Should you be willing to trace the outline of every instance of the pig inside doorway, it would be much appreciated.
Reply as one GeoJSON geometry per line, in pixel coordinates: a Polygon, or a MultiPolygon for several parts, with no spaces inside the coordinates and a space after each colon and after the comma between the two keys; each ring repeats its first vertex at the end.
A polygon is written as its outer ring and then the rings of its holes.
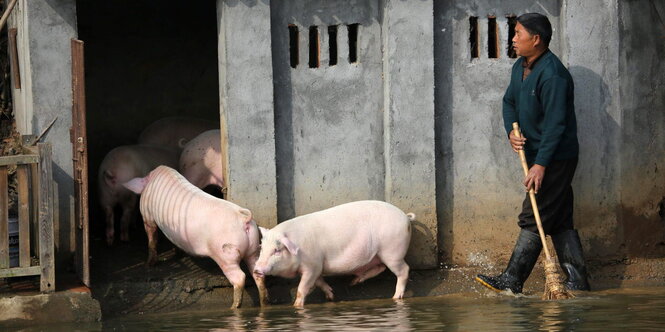
{"type": "MultiPolygon", "coordinates": [[[[89,171],[91,274],[93,286],[107,278],[117,277],[118,271],[125,271],[123,278],[134,276],[145,278],[145,269],[141,266],[147,254],[146,236],[137,210],[134,223],[129,232],[130,242],[120,243],[119,215],[116,211],[116,238],[114,246],[108,247],[105,240],[104,215],[100,208],[97,184],[97,173],[102,160],[109,151],[118,146],[135,144],[140,132],[149,124],[161,118],[173,116],[186,116],[208,120],[219,127],[219,91],[217,45],[217,12],[215,0],[205,0],[192,2],[135,0],[110,1],[76,0],[78,38],[85,43],[85,76],[89,171]]],[[[190,259],[200,272],[219,274],[214,264],[204,260],[190,259]]],[[[159,253],[178,256],[169,241],[162,237],[159,253]]],[[[206,188],[214,192],[216,188],[206,188]]]]}

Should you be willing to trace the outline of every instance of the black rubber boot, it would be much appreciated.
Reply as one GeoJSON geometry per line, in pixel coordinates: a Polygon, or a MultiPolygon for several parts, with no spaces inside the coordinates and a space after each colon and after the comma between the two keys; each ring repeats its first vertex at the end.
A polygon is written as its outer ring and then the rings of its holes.
{"type": "Polygon", "coordinates": [[[569,290],[578,290],[589,291],[590,289],[587,277],[587,271],[582,248],[579,236],[577,230],[569,230],[558,234],[552,235],[552,238],[560,265],[567,277],[565,285],[569,290]]]}
{"type": "Polygon", "coordinates": [[[521,230],[507,267],[503,273],[494,277],[478,274],[475,279],[483,285],[497,292],[509,290],[516,294],[522,292],[523,285],[530,274],[540,254],[542,248],[542,244],[538,234],[525,230],[521,230]]]}

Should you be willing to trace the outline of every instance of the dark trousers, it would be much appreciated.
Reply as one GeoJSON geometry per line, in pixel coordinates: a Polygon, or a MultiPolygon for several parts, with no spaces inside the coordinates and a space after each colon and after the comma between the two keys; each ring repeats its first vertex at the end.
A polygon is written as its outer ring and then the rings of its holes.
{"type": "MultiPolygon", "coordinates": [[[[552,161],[545,171],[545,174],[539,191],[536,195],[536,200],[544,231],[546,235],[558,234],[564,231],[573,229],[573,192],[571,184],[577,166],[578,158],[559,161],[552,161]]],[[[522,211],[519,216],[518,225],[523,229],[538,233],[538,231],[529,196],[527,192],[523,205],[522,211]]]]}

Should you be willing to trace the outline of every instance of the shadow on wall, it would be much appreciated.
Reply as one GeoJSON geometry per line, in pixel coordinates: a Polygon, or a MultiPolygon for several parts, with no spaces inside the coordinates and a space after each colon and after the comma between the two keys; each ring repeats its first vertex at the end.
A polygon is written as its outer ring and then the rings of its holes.
{"type": "MultiPolygon", "coordinates": [[[[617,121],[609,114],[612,97],[608,86],[600,75],[588,68],[580,66],[572,66],[568,69],[573,77],[575,88],[575,101],[578,136],[580,146],[579,163],[573,183],[575,198],[575,228],[579,230],[586,258],[589,261],[598,260],[604,262],[623,259],[625,251],[621,226],[617,206],[620,202],[620,128],[617,121]]],[[[593,270],[590,276],[593,280],[593,270]]]]}

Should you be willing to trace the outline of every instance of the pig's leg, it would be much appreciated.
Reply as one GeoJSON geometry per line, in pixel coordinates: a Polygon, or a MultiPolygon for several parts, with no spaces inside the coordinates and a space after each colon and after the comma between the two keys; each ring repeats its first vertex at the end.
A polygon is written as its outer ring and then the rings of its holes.
{"type": "Polygon", "coordinates": [[[220,267],[222,271],[234,288],[234,294],[231,309],[239,308],[242,302],[243,293],[245,282],[245,274],[241,269],[239,265],[241,258],[240,253],[236,246],[232,244],[226,243],[220,248],[213,248],[213,254],[211,257],[220,267]]]}
{"type": "Polygon", "coordinates": [[[131,222],[137,205],[138,197],[136,196],[127,200],[123,207],[123,210],[121,218],[121,241],[125,242],[129,242],[129,227],[131,222]]]}
{"type": "MultiPolygon", "coordinates": [[[[253,278],[255,281],[259,294],[260,305],[265,307],[268,303],[268,294],[267,290],[265,286],[265,277],[261,277],[256,274],[252,273],[253,278]]],[[[249,271],[254,271],[255,264],[258,259],[258,255],[250,255],[249,257],[245,258],[245,262],[249,271]]]]}
{"type": "Polygon", "coordinates": [[[154,265],[157,259],[157,253],[156,249],[158,236],[157,230],[157,226],[155,222],[151,220],[144,220],[144,226],[148,239],[148,258],[145,264],[150,267],[154,265]]]}
{"type": "Polygon", "coordinates": [[[113,245],[114,239],[114,211],[113,206],[104,206],[103,208],[104,210],[106,222],[106,228],[105,232],[107,245],[109,246],[113,245]]]}
{"type": "Polygon", "coordinates": [[[330,285],[326,283],[322,276],[321,276],[316,280],[315,285],[322,290],[325,294],[327,300],[332,301],[334,300],[334,296],[330,285]]]}
{"type": "Polygon", "coordinates": [[[381,263],[373,266],[361,273],[357,274],[356,278],[352,279],[351,286],[361,283],[370,278],[374,277],[382,272],[386,269],[386,265],[385,265],[381,263]]]}
{"type": "Polygon", "coordinates": [[[392,299],[399,299],[403,298],[404,293],[407,282],[408,281],[409,267],[406,263],[403,258],[398,259],[384,260],[384,264],[397,276],[397,280],[395,293],[392,299]]]}
{"type": "Polygon", "coordinates": [[[300,308],[304,307],[305,302],[305,298],[311,291],[317,280],[321,274],[320,272],[315,275],[312,271],[303,271],[300,282],[298,286],[297,291],[296,299],[294,303],[294,307],[300,307],[300,308]]]}

